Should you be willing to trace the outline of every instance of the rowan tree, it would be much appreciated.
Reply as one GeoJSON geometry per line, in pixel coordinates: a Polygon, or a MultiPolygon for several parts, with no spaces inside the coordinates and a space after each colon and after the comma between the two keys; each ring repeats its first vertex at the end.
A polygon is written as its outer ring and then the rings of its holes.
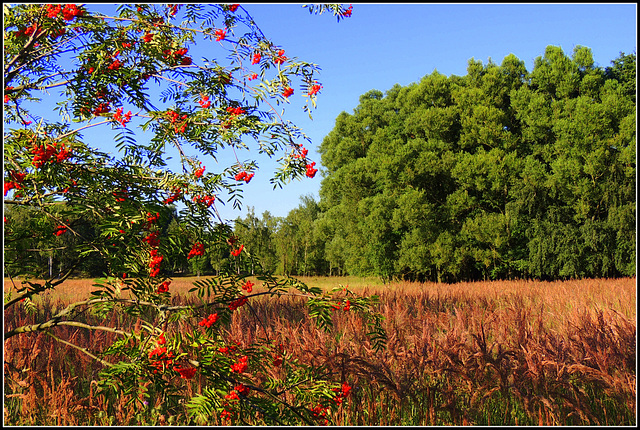
{"type": "MultiPolygon", "coordinates": [[[[105,275],[96,281],[91,296],[56,313],[52,319],[25,326],[7,328],[4,340],[43,331],[69,347],[76,347],[104,364],[99,387],[107,396],[129,396],[133,407],[141,408],[152,398],[165,411],[188,414],[190,422],[211,422],[212,417],[235,422],[291,424],[316,422],[318,403],[330,404],[337,386],[321,369],[289,359],[283,380],[264,379],[266,370],[281,363],[288,356],[267,341],[242,347],[229,344],[224,328],[233,313],[250,306],[257,296],[299,295],[307,298],[310,312],[324,328],[330,325],[333,296],[289,278],[259,276],[261,292],[254,290],[240,270],[251,257],[251,250],[237,240],[217,213],[216,205],[226,200],[240,207],[242,186],[261,173],[256,158],[240,159],[241,150],[257,156],[279,157],[280,165],[271,180],[275,187],[294,179],[316,176],[315,163],[306,157],[304,133],[284,117],[277,107],[295,97],[305,97],[304,111],[311,111],[322,86],[317,79],[318,66],[292,57],[262,33],[247,10],[241,5],[120,4],[112,15],[104,7],[67,4],[21,4],[4,7],[4,167],[5,205],[30,212],[30,226],[14,222],[13,215],[5,217],[5,273],[14,285],[13,293],[5,291],[5,312],[13,306],[33,306],[34,297],[65,282],[85,259],[100,259],[105,275]],[[226,257],[236,262],[217,276],[194,283],[199,304],[174,306],[166,256],[182,255],[199,267],[221,251],[226,246],[226,257]],[[72,324],[91,330],[109,330],[121,336],[114,344],[91,352],[56,336],[55,327],[72,324]],[[84,325],[76,320],[86,308],[103,315],[116,311],[143,318],[135,330],[84,325]],[[70,259],[42,282],[30,268],[29,260],[63,247],[70,259]],[[181,381],[198,378],[206,389],[187,400],[181,381]],[[224,152],[235,155],[231,164],[214,163],[224,152]],[[207,57],[197,58],[192,51],[206,45],[207,57]],[[180,206],[179,223],[172,216],[172,205],[180,206]],[[179,159],[177,168],[167,161],[171,154],[179,159]],[[115,155],[103,148],[112,139],[115,155]]],[[[384,342],[379,316],[369,312],[375,298],[352,297],[350,310],[361,312],[377,330],[377,347],[384,342]]],[[[313,13],[330,12],[339,19],[350,16],[352,9],[339,5],[314,5],[308,9],[313,13]]]]}

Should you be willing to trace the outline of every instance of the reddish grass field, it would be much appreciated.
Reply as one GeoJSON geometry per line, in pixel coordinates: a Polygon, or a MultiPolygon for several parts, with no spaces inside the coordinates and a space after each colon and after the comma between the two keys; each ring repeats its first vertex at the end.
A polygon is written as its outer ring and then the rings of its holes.
{"type": "MultiPolygon", "coordinates": [[[[377,294],[387,336],[387,350],[374,353],[360,318],[351,313],[335,314],[333,330],[323,333],[309,318],[301,300],[293,298],[268,299],[264,297],[251,302],[253,313],[267,323],[258,329],[249,312],[235,312],[228,328],[229,338],[246,347],[263,334],[282,343],[297,359],[323,366],[346,378],[354,387],[353,397],[333,419],[336,425],[636,425],[636,278],[575,280],[548,282],[522,280],[449,284],[395,282],[384,285],[373,278],[298,278],[307,285],[329,289],[341,284],[366,295],[377,294]]],[[[92,384],[99,367],[77,351],[66,348],[38,333],[9,339],[5,344],[5,425],[160,425],[168,417],[156,417],[151,421],[139,421],[122,403],[110,412],[115,418],[100,413],[107,407],[104,399],[92,396],[92,384]],[[23,373],[25,367],[36,372],[23,373]]],[[[59,308],[63,302],[85,300],[92,289],[90,280],[71,279],[49,293],[43,303],[59,308]]],[[[82,347],[107,344],[116,338],[110,334],[85,332],[69,327],[57,327],[60,338],[75,339],[82,347]]],[[[170,291],[178,302],[191,303],[196,299],[187,293],[197,278],[173,278],[170,291]]],[[[32,320],[20,306],[5,312],[5,326],[9,329],[32,320]]],[[[204,389],[195,378],[185,395],[204,389]]],[[[101,324],[116,324],[116,315],[101,324]]],[[[120,326],[134,325],[134,321],[120,321],[120,326]]],[[[13,285],[5,279],[5,294],[13,285]]],[[[221,424],[214,418],[209,425],[221,424]]]]}

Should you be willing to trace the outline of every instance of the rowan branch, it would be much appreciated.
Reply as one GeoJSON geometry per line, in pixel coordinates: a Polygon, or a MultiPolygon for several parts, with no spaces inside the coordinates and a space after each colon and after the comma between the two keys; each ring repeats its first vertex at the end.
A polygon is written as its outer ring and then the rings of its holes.
{"type": "Polygon", "coordinates": [[[75,321],[58,321],[53,319],[45,323],[23,326],[17,328],[5,333],[5,340],[17,334],[39,331],[43,331],[49,328],[66,325],[89,329],[92,330],[97,330],[110,332],[122,335],[128,335],[129,333],[119,329],[103,326],[95,326],[75,321]]]}
{"type": "Polygon", "coordinates": [[[64,340],[54,335],[47,331],[45,334],[64,344],[72,347],[82,352],[90,357],[95,360],[108,367],[114,366],[110,363],[96,356],[91,353],[85,348],[79,346],[64,340]]]}

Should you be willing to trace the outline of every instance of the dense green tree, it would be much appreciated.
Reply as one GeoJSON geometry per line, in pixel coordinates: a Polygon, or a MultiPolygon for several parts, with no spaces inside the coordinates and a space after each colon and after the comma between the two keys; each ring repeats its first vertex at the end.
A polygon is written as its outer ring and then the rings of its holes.
{"type": "Polygon", "coordinates": [[[341,113],[319,149],[326,172],[320,192],[318,227],[323,233],[325,257],[334,269],[351,274],[449,281],[496,278],[535,277],[549,279],[594,276],[635,275],[635,55],[622,55],[606,70],[595,66],[590,48],[577,46],[569,57],[559,47],[549,46],[528,73],[523,62],[510,53],[499,65],[470,59],[466,76],[445,77],[436,71],[408,87],[395,86],[384,94],[374,89],[362,96],[352,114],[341,113]]]}

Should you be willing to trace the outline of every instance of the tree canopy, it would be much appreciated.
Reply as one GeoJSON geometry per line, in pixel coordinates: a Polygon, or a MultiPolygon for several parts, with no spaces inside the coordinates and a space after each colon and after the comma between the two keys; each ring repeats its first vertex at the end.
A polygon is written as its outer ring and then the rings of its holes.
{"type": "Polygon", "coordinates": [[[622,54],[605,69],[595,66],[590,48],[578,46],[569,57],[558,47],[550,46],[535,61],[531,72],[512,53],[499,64],[469,60],[466,76],[444,76],[436,71],[405,87],[395,86],[384,94],[376,89],[365,93],[351,115],[342,111],[320,148],[324,170],[320,195],[318,223],[326,228],[325,255],[346,273],[447,281],[525,277],[548,279],[587,277],[631,276],[635,274],[635,54],[622,54]]]}

